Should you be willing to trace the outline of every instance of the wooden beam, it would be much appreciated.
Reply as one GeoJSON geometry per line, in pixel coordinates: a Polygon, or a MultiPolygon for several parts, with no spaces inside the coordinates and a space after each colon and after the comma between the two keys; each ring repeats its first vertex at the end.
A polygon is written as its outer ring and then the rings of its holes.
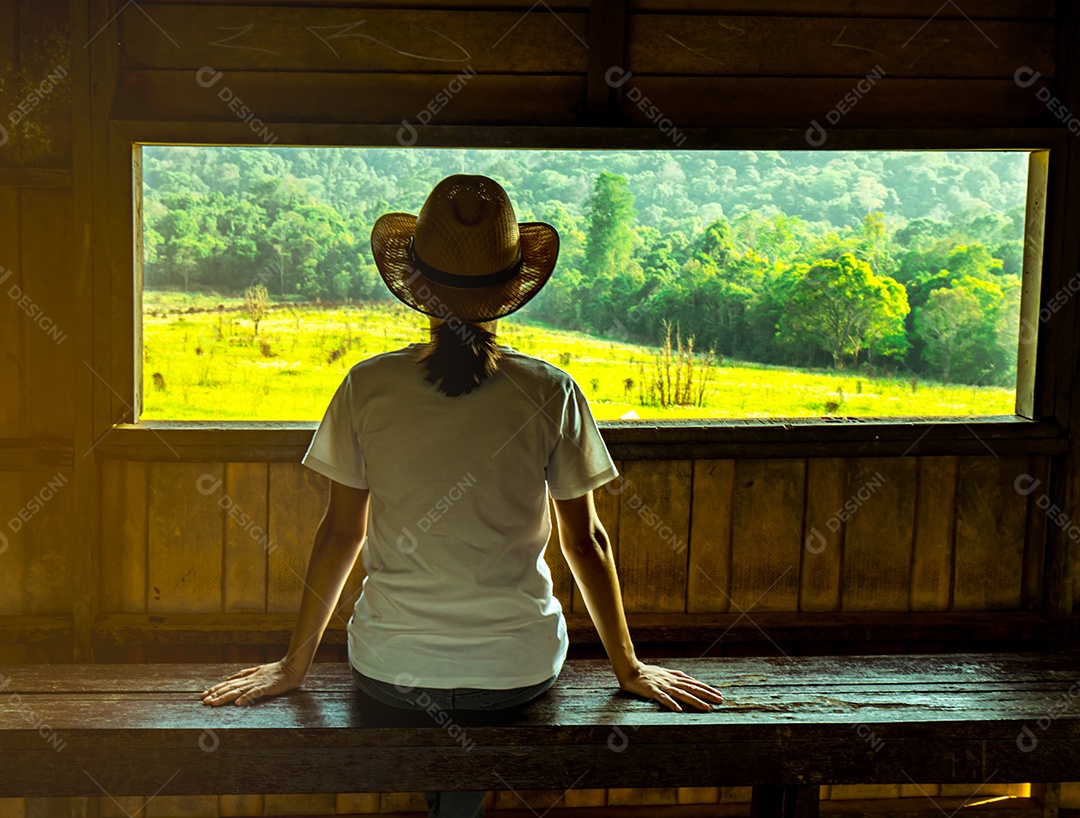
{"type": "MultiPolygon", "coordinates": [[[[872,3],[857,3],[850,0],[815,0],[811,5],[804,0],[631,0],[631,9],[635,12],[681,12],[704,11],[727,14],[754,14],[820,16],[907,17],[916,18],[921,22],[934,15],[934,19],[1053,19],[1055,15],[1055,0],[1039,0],[1018,4],[1013,0],[983,0],[971,7],[964,9],[949,1],[943,5],[937,0],[876,0],[872,3]]],[[[179,2],[182,0],[156,0],[156,2],[179,2]]],[[[296,0],[268,0],[272,2],[288,2],[296,0]]]]}
{"type": "Polygon", "coordinates": [[[13,471],[28,471],[70,469],[74,464],[74,453],[71,441],[65,440],[17,439],[0,440],[0,472],[13,471]]]}
{"type": "MultiPolygon", "coordinates": [[[[1080,232],[1076,227],[1080,216],[1080,150],[1075,136],[1060,150],[1051,152],[1051,180],[1047,196],[1047,212],[1055,217],[1048,221],[1045,243],[1042,302],[1047,309],[1052,301],[1064,301],[1063,307],[1039,327],[1051,329],[1046,340],[1048,360],[1040,354],[1040,364],[1049,363],[1045,378],[1048,389],[1043,392],[1036,388],[1036,393],[1045,403],[1034,408],[1043,418],[1052,414],[1073,439],[1080,427],[1080,380],[1077,376],[1075,362],[1080,349],[1080,301],[1072,292],[1080,274],[1080,232]]],[[[1048,527],[1046,550],[1046,582],[1049,612],[1063,623],[1070,623],[1074,605],[1074,578],[1078,547],[1067,531],[1080,517],[1080,461],[1075,445],[1052,464],[1049,494],[1051,500],[1062,509],[1066,525],[1056,521],[1048,527]]],[[[1080,52],[1076,43],[1080,34],[1080,10],[1075,3],[1061,2],[1059,6],[1059,78],[1057,90],[1074,117],[1080,93],[1080,52]]]]}
{"type": "MultiPolygon", "coordinates": [[[[857,457],[861,456],[1050,454],[1065,451],[1067,440],[1054,426],[1005,416],[989,416],[985,418],[857,419],[822,419],[812,418],[720,421],[600,422],[600,430],[614,458],[631,460],[680,459],[712,459],[730,457],[857,457]]],[[[298,462],[306,451],[317,422],[268,423],[210,422],[155,422],[117,426],[98,439],[95,450],[104,456],[127,460],[226,462],[298,462]]]]}
{"type": "Polygon", "coordinates": [[[626,66],[626,10],[627,0],[591,0],[589,16],[589,32],[587,110],[591,121],[598,124],[615,122],[618,116],[617,95],[618,89],[608,81],[608,70],[618,69],[620,77],[626,66]]]}
{"type": "Polygon", "coordinates": [[[1035,398],[1036,357],[1041,317],[1041,297],[1043,277],[1043,260],[1050,150],[1038,150],[1029,154],[1025,220],[1025,231],[1022,271],[1022,284],[1016,389],[1016,413],[1024,418],[1036,417],[1035,398]]]}
{"type": "MultiPolygon", "coordinates": [[[[602,127],[567,125],[500,125],[497,129],[489,126],[433,124],[424,127],[424,147],[596,149],[671,149],[671,139],[654,127],[602,127]]],[[[829,148],[839,150],[1021,150],[1062,147],[1072,135],[1059,128],[892,128],[842,129],[829,133],[829,148]]],[[[112,123],[135,143],[169,145],[259,145],[250,128],[241,122],[117,117],[112,123]]],[[[398,147],[398,125],[308,121],[268,123],[280,145],[398,147]]],[[[806,150],[805,128],[725,128],[680,128],[688,136],[687,145],[696,150],[806,150]]]]}
{"type": "MultiPolygon", "coordinates": [[[[869,644],[880,641],[990,643],[1006,641],[1050,642],[1058,633],[1050,619],[1040,612],[950,613],[946,612],[870,612],[834,613],[761,611],[750,613],[675,614],[669,613],[627,614],[627,621],[635,642],[663,645],[710,642],[737,643],[824,641],[869,644]]],[[[294,613],[264,614],[175,614],[104,613],[94,625],[95,643],[111,646],[141,644],[174,645],[276,645],[287,644],[296,620],[294,613]]],[[[600,640],[587,613],[565,614],[571,643],[598,645],[600,640]]],[[[334,617],[323,638],[323,644],[345,644],[345,623],[334,617]]]]}
{"type": "Polygon", "coordinates": [[[65,616],[19,615],[0,616],[0,644],[13,644],[39,642],[59,638],[70,638],[72,634],[72,618],[65,616]]]}
{"type": "Polygon", "coordinates": [[[59,168],[0,167],[0,187],[70,187],[73,183],[71,169],[59,168]]]}

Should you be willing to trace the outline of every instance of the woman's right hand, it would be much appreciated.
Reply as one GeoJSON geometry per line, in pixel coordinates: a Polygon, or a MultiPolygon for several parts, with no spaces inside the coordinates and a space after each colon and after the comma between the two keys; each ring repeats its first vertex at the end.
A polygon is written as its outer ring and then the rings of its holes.
{"type": "Polygon", "coordinates": [[[721,691],[678,670],[673,670],[653,665],[641,664],[635,672],[620,681],[620,687],[630,693],[659,701],[670,709],[682,712],[681,702],[691,705],[695,709],[708,711],[712,709],[710,702],[719,703],[723,701],[723,695],[721,691]]]}
{"type": "Polygon", "coordinates": [[[228,676],[226,680],[210,687],[201,694],[204,705],[218,706],[232,702],[238,705],[245,705],[265,696],[275,696],[298,688],[302,683],[306,674],[297,671],[283,660],[262,665],[247,668],[228,676]]]}

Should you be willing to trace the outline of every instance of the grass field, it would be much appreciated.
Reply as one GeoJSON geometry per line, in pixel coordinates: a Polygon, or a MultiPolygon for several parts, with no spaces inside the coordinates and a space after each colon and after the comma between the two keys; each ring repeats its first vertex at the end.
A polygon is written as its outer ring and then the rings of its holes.
{"type": "MultiPolygon", "coordinates": [[[[205,294],[146,291],[144,295],[144,362],[143,419],[318,420],[349,367],[362,359],[427,339],[427,318],[399,304],[332,307],[275,305],[255,334],[252,320],[240,309],[242,299],[205,294]]],[[[649,373],[656,349],[535,325],[510,317],[498,323],[499,342],[564,368],[581,385],[598,420],[615,420],[632,411],[640,418],[730,418],[1013,414],[1015,397],[1012,389],[919,383],[914,389],[910,381],[776,367],[728,361],[713,367],[702,406],[661,407],[640,405],[638,394],[641,362],[649,373]],[[626,378],[634,379],[634,387],[627,391],[626,378]]]]}

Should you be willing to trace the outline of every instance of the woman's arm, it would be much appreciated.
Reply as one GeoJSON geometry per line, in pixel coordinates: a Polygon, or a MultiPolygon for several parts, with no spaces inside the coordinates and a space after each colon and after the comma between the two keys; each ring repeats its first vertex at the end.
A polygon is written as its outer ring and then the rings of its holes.
{"type": "Polygon", "coordinates": [[[303,678],[306,674],[312,663],[323,634],[337,608],[342,591],[359,554],[367,525],[369,490],[352,488],[331,480],[330,497],[326,513],[317,531],[305,579],[299,617],[284,662],[303,678]]]}
{"type": "Polygon", "coordinates": [[[277,662],[242,670],[202,693],[204,704],[219,705],[234,701],[240,705],[264,695],[276,695],[298,687],[307,675],[324,632],[336,610],[342,592],[360,551],[367,525],[369,490],[349,487],[331,480],[330,496],[327,509],[316,533],[306,573],[299,615],[285,658],[277,662]]]}
{"type": "Polygon", "coordinates": [[[642,663],[636,656],[625,618],[615,563],[607,534],[596,513],[591,492],[570,500],[554,500],[559,529],[561,549],[581,590],[586,606],[599,634],[621,688],[633,693],[657,700],[674,710],[683,710],[677,699],[703,710],[711,709],[708,702],[721,702],[723,697],[720,691],[682,672],[642,663]]]}

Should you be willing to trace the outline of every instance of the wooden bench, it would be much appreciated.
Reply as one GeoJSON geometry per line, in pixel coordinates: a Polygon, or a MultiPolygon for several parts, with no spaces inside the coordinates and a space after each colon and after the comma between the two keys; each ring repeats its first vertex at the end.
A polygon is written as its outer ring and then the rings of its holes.
{"type": "Polygon", "coordinates": [[[751,812],[761,816],[816,816],[818,784],[1047,782],[1024,814],[1056,814],[1054,783],[1078,778],[1080,761],[1080,656],[1065,654],[940,654],[930,655],[769,658],[675,659],[658,662],[682,669],[725,690],[727,701],[711,713],[675,712],[617,690],[606,661],[569,660],[555,688],[517,713],[462,714],[364,710],[346,664],[315,664],[303,689],[246,707],[202,705],[198,693],[234,668],[221,665],[24,665],[0,670],[0,796],[94,796],[417,791],[428,789],[568,790],[573,788],[755,786],[751,812]]]}

